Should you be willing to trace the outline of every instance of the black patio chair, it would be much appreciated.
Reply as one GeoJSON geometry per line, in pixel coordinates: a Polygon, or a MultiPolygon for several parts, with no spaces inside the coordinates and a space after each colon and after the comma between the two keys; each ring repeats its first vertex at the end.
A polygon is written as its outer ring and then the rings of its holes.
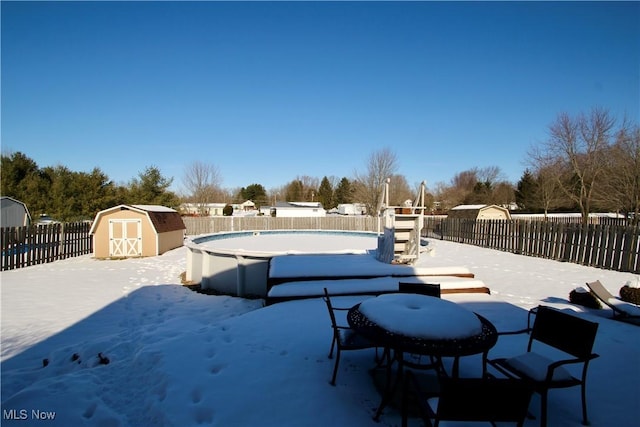
{"type": "Polygon", "coordinates": [[[409,406],[409,401],[411,397],[426,426],[438,427],[440,421],[489,422],[513,422],[518,426],[522,426],[526,417],[530,401],[533,391],[529,384],[521,380],[509,378],[462,378],[440,377],[439,393],[434,397],[432,393],[424,393],[412,371],[406,371],[402,406],[402,426],[406,427],[408,418],[409,406]]]}
{"type": "Polygon", "coordinates": [[[335,363],[330,384],[335,385],[342,350],[343,351],[360,350],[373,348],[377,348],[371,341],[359,334],[350,327],[337,320],[336,314],[346,312],[350,308],[342,307],[337,307],[333,305],[328,291],[325,287],[323,300],[325,301],[330,317],[333,334],[330,350],[328,357],[333,359],[334,348],[336,351],[335,363]]]}
{"type": "Polygon", "coordinates": [[[399,293],[412,293],[430,296],[440,298],[441,296],[441,289],[440,284],[424,283],[418,283],[404,282],[400,281],[399,284],[399,293]]]}
{"type": "Polygon", "coordinates": [[[541,426],[545,427],[547,423],[547,397],[549,389],[581,386],[581,392],[583,424],[588,426],[586,394],[586,377],[590,361],[600,356],[592,351],[598,327],[598,324],[546,306],[537,306],[533,327],[518,331],[498,333],[501,335],[506,335],[522,333],[530,333],[526,352],[515,357],[505,358],[487,359],[487,363],[505,376],[512,378],[519,378],[530,384],[534,391],[541,395],[541,426]],[[566,357],[554,359],[548,357],[539,352],[534,351],[534,343],[536,349],[542,349],[544,344],[561,351],[566,357]],[[571,374],[565,367],[567,365],[579,365],[582,374],[577,377],[571,374]]]}

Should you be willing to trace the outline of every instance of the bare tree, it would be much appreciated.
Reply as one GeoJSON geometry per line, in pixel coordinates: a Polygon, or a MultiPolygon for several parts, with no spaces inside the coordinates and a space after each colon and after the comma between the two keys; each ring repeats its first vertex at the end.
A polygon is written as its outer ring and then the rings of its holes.
{"type": "Polygon", "coordinates": [[[390,205],[398,206],[402,206],[406,200],[413,200],[414,196],[407,182],[405,177],[402,175],[395,174],[390,176],[389,185],[389,192],[390,196],[389,201],[390,205]]]}
{"type": "Polygon", "coordinates": [[[485,187],[484,182],[480,181],[478,168],[474,168],[472,169],[457,173],[451,180],[451,185],[447,192],[447,196],[451,205],[448,207],[451,208],[461,204],[476,203],[481,203],[483,200],[477,200],[477,194],[474,196],[474,192],[479,194],[479,189],[485,187]]]}
{"type": "Polygon", "coordinates": [[[449,185],[443,182],[436,183],[436,197],[438,202],[438,209],[445,212],[454,207],[464,203],[464,201],[469,192],[461,187],[449,184],[449,185]]]}
{"type": "Polygon", "coordinates": [[[550,211],[566,205],[566,198],[560,185],[561,179],[558,178],[562,175],[562,166],[557,162],[540,166],[536,172],[536,186],[533,193],[534,203],[542,209],[546,218],[550,211]]]}
{"type": "Polygon", "coordinates": [[[549,127],[550,138],[543,143],[541,149],[531,153],[539,156],[532,159],[537,166],[550,164],[557,160],[560,167],[555,168],[557,184],[567,198],[578,206],[582,215],[583,222],[587,223],[596,186],[605,171],[605,165],[603,157],[610,142],[611,134],[615,121],[606,110],[594,108],[589,115],[580,114],[576,119],[562,112],[549,127]]]}
{"type": "Polygon", "coordinates": [[[197,206],[199,214],[203,215],[207,214],[205,206],[208,203],[214,202],[216,198],[221,196],[225,193],[219,188],[222,181],[220,173],[218,169],[215,165],[205,163],[198,161],[193,161],[185,170],[183,178],[183,184],[188,194],[188,200],[197,206]]]}
{"type": "Polygon", "coordinates": [[[316,177],[312,177],[304,175],[302,176],[298,176],[297,179],[302,183],[303,193],[303,200],[299,201],[317,201],[317,195],[320,182],[320,179],[316,177]]]}
{"type": "Polygon", "coordinates": [[[384,148],[380,150],[372,153],[368,158],[366,172],[362,173],[355,172],[354,195],[354,199],[359,202],[365,204],[368,213],[374,215],[378,213],[377,211],[380,200],[381,191],[385,180],[394,175],[397,169],[397,158],[395,153],[389,148],[384,148]]]}
{"type": "Polygon", "coordinates": [[[607,171],[598,192],[601,203],[609,209],[627,214],[634,226],[640,222],[640,127],[636,125],[628,128],[624,126],[618,134],[616,141],[609,151],[607,166],[607,171]]]}
{"type": "Polygon", "coordinates": [[[438,209],[446,211],[460,204],[496,204],[508,206],[515,200],[515,191],[512,184],[508,182],[498,166],[491,166],[483,168],[474,168],[455,174],[451,181],[450,185],[440,182],[436,184],[435,194],[436,202],[438,202],[438,209]]]}
{"type": "Polygon", "coordinates": [[[510,183],[504,180],[496,183],[493,189],[491,203],[497,205],[502,206],[508,209],[515,200],[515,191],[514,186],[510,183]]]}
{"type": "Polygon", "coordinates": [[[433,193],[434,200],[433,203],[433,210],[437,212],[446,211],[455,206],[454,202],[453,202],[448,198],[450,197],[448,193],[450,187],[446,183],[442,181],[435,182],[433,193]]]}
{"type": "Polygon", "coordinates": [[[478,174],[477,168],[457,173],[451,180],[451,186],[455,188],[461,192],[472,192],[475,186],[478,181],[478,174]]]}
{"type": "Polygon", "coordinates": [[[284,186],[282,194],[286,200],[290,202],[317,201],[317,196],[320,179],[308,176],[299,176],[284,186]]]}
{"type": "Polygon", "coordinates": [[[498,166],[488,166],[490,167],[478,168],[474,169],[477,180],[481,182],[490,183],[493,185],[505,180],[504,175],[498,166]]]}

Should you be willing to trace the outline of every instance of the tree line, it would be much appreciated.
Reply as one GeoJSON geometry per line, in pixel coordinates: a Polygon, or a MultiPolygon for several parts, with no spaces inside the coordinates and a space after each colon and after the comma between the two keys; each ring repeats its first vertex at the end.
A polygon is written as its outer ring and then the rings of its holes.
{"type": "MultiPolygon", "coordinates": [[[[364,170],[355,172],[353,177],[324,176],[320,177],[298,176],[282,186],[268,190],[258,182],[236,189],[223,189],[221,175],[216,165],[196,162],[186,166],[182,179],[184,195],[169,190],[175,178],[166,178],[156,166],[149,166],[125,185],[115,185],[99,167],[89,172],[74,172],[63,166],[41,168],[23,153],[3,154],[1,160],[1,193],[26,203],[34,217],[46,213],[61,221],[92,219],[98,211],[120,204],[158,204],[178,209],[181,203],[192,203],[205,209],[207,203],[239,203],[250,199],[259,206],[268,206],[284,201],[315,201],[330,209],[344,203],[362,203],[367,213],[376,214],[380,201],[382,184],[389,182],[390,205],[399,206],[416,196],[420,183],[410,186],[403,175],[398,174],[399,166],[396,154],[389,148],[383,148],[371,153],[365,160],[364,170]]],[[[626,214],[632,223],[637,224],[640,214],[640,128],[626,119],[618,121],[606,109],[594,108],[589,112],[572,116],[562,112],[548,127],[549,138],[531,147],[525,160],[527,167],[517,184],[508,182],[498,166],[478,167],[455,174],[449,183],[439,182],[427,188],[426,201],[428,209],[435,213],[442,213],[459,204],[494,204],[511,207],[514,203],[523,211],[534,213],[546,213],[562,211],[579,211],[585,222],[591,212],[613,211],[626,214]]]]}
{"type": "Polygon", "coordinates": [[[94,168],[91,172],[74,172],[63,166],[46,167],[40,168],[35,161],[20,152],[2,156],[0,166],[1,170],[0,189],[2,195],[14,198],[26,204],[35,222],[41,215],[46,214],[57,220],[65,222],[92,220],[99,211],[121,204],[147,204],[162,205],[177,208],[180,204],[180,198],[168,188],[172,185],[172,179],[165,178],[157,167],[151,165],[125,185],[117,185],[111,181],[105,173],[98,168],[94,168]]]}

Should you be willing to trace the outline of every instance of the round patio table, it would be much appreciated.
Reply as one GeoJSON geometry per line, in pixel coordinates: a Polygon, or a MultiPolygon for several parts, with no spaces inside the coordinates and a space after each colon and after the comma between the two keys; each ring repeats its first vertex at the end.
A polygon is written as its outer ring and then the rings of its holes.
{"type": "Polygon", "coordinates": [[[354,306],[348,311],[347,321],[353,329],[379,346],[393,351],[394,355],[393,360],[399,364],[395,385],[391,385],[392,368],[390,362],[387,366],[387,388],[374,418],[378,419],[383,409],[390,400],[402,375],[403,353],[407,353],[437,357],[454,357],[452,376],[458,377],[459,357],[482,354],[485,360],[489,351],[496,343],[498,336],[495,326],[484,317],[452,302],[429,296],[413,294],[385,294],[354,306]],[[375,322],[369,317],[375,317],[375,322]]]}

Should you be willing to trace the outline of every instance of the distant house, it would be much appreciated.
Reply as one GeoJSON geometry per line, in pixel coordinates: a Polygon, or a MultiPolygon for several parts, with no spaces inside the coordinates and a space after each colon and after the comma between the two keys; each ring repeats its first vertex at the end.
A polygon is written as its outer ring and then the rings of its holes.
{"type": "Polygon", "coordinates": [[[273,206],[264,206],[260,207],[261,214],[277,217],[326,217],[326,211],[320,202],[278,202],[273,206]]]}
{"type": "Polygon", "coordinates": [[[244,202],[239,204],[234,204],[232,205],[233,209],[233,215],[243,215],[255,213],[256,209],[256,206],[254,202],[250,200],[248,200],[244,202]]]}
{"type": "MultiPolygon", "coordinates": [[[[211,217],[224,215],[224,209],[229,203],[183,203],[180,207],[180,214],[187,216],[206,216],[211,217]]],[[[233,215],[249,215],[256,212],[255,203],[250,200],[244,201],[246,202],[231,205],[233,209],[233,215]]]]}
{"type": "Polygon", "coordinates": [[[99,212],[96,216],[90,231],[93,236],[94,258],[119,258],[153,256],[159,255],[170,250],[183,245],[186,227],[179,213],[175,210],[163,206],[149,205],[120,205],[99,212]]]}
{"type": "Polygon", "coordinates": [[[183,203],[180,207],[180,213],[184,215],[191,216],[223,216],[223,210],[227,203],[183,203]]]}
{"type": "Polygon", "coordinates": [[[0,199],[0,223],[1,227],[19,227],[31,225],[31,217],[26,204],[10,197],[2,196],[0,199]]]}
{"type": "Polygon", "coordinates": [[[453,208],[448,212],[448,218],[473,219],[511,219],[509,210],[503,207],[495,205],[478,204],[476,205],[460,205],[453,208]]]}

